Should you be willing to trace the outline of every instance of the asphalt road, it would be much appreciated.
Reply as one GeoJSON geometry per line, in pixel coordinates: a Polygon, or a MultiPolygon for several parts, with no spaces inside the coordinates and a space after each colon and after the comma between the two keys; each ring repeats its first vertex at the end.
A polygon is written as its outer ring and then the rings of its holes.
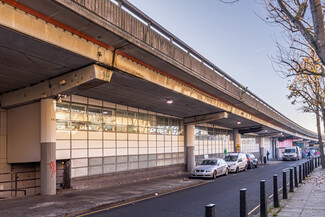
{"type": "MultiPolygon", "coordinates": [[[[94,213],[85,216],[100,217],[173,217],[204,217],[205,205],[212,203],[216,205],[216,216],[221,217],[235,217],[239,216],[239,193],[241,188],[247,188],[248,204],[248,211],[253,210],[259,203],[259,194],[260,180],[266,180],[266,187],[268,198],[273,192],[273,175],[278,173],[278,185],[280,189],[282,186],[282,170],[302,162],[302,160],[295,162],[284,162],[274,165],[261,165],[256,169],[240,172],[237,174],[230,174],[227,176],[218,177],[215,181],[199,186],[180,191],[127,205],[94,213]]],[[[287,181],[289,181],[289,171],[287,174],[287,181]]],[[[258,209],[256,209],[252,214],[258,213],[258,209]]]]}

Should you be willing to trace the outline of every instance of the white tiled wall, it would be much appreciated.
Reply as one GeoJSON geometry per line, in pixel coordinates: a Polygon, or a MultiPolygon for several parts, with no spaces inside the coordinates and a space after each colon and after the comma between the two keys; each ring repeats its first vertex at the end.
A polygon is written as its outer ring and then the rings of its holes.
{"type": "MultiPolygon", "coordinates": [[[[173,135],[169,134],[165,135],[114,132],[82,130],[63,130],[57,129],[57,159],[71,159],[72,163],[72,171],[71,176],[73,177],[90,175],[135,169],[159,166],[163,166],[173,164],[184,163],[184,135],[173,135]],[[137,159],[136,162],[132,160],[137,159]]],[[[134,112],[138,112],[156,115],[156,113],[116,104],[78,96],[72,96],[70,101],[66,101],[75,105],[82,104],[89,105],[93,108],[108,108],[119,109],[134,112]]]]}

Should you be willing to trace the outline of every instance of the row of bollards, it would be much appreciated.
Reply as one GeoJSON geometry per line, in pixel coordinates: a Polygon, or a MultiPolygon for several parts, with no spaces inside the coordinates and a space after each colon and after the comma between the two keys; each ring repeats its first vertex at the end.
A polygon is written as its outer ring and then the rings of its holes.
{"type": "MultiPolygon", "coordinates": [[[[299,165],[299,171],[297,171],[297,166],[290,168],[289,179],[289,192],[294,192],[294,187],[298,187],[302,182],[304,180],[310,175],[312,171],[320,165],[320,157],[308,160],[299,165]],[[298,180],[300,181],[298,185],[298,180]],[[299,179],[298,178],[299,175],[299,179]]],[[[267,217],[266,181],[261,179],[260,184],[260,217],[267,217]]],[[[240,191],[240,217],[248,217],[247,200],[247,189],[243,187],[240,191]]],[[[276,173],[273,177],[273,206],[277,209],[279,206],[279,197],[278,180],[278,176],[276,173]]],[[[215,204],[209,204],[205,206],[205,217],[216,217],[215,204]]],[[[283,189],[283,199],[288,199],[287,180],[287,171],[283,171],[283,183],[282,181],[283,189]]]]}

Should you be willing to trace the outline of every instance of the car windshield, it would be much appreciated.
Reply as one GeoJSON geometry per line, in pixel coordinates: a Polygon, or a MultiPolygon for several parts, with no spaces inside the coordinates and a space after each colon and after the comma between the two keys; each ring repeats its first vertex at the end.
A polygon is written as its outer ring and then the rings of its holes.
{"type": "Polygon", "coordinates": [[[285,149],[285,153],[295,153],[295,149],[285,149]]]}
{"type": "Polygon", "coordinates": [[[217,160],[203,160],[200,165],[216,165],[217,164],[217,160]]]}
{"type": "Polygon", "coordinates": [[[225,156],[225,161],[237,161],[238,156],[234,156],[228,155],[229,156],[225,156]]]}

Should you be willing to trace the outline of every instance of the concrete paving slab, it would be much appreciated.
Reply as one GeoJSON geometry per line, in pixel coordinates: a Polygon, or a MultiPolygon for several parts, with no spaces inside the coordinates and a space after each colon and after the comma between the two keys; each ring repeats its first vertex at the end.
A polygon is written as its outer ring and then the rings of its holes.
{"type": "Polygon", "coordinates": [[[298,211],[293,211],[281,210],[281,212],[276,215],[279,217],[288,217],[299,216],[300,214],[300,212],[298,211]]]}
{"type": "Polygon", "coordinates": [[[323,217],[325,216],[325,169],[317,168],[299,188],[297,188],[295,192],[291,194],[288,200],[285,200],[285,203],[282,209],[276,210],[268,215],[271,216],[276,212],[279,217],[323,217]]]}
{"type": "Polygon", "coordinates": [[[302,213],[301,212],[300,217],[324,217],[325,215],[325,210],[315,209],[304,209],[302,213]]]}

